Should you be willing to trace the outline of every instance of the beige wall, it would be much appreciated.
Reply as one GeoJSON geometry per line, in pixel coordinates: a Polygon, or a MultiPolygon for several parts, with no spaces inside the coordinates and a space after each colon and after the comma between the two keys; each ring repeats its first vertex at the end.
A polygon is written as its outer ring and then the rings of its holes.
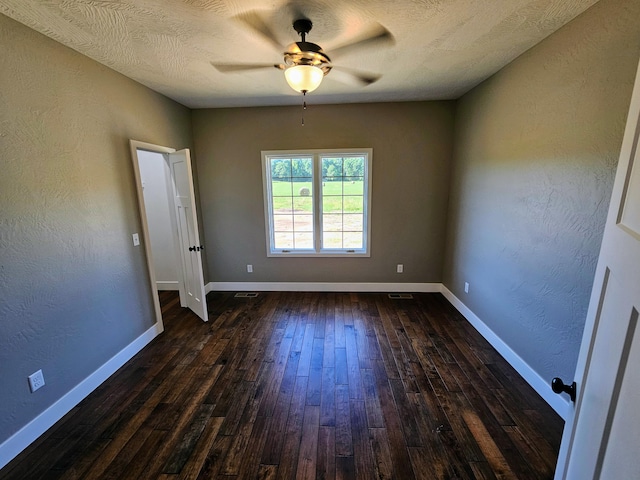
{"type": "Polygon", "coordinates": [[[546,381],[559,374],[569,381],[573,378],[589,297],[636,68],[640,53],[640,1],[603,0],[459,100],[457,111],[455,147],[445,284],[546,381]],[[470,282],[470,292],[464,294],[464,281],[470,282]]]}
{"type": "Polygon", "coordinates": [[[298,107],[248,108],[201,110],[192,112],[201,205],[208,256],[209,282],[437,282],[441,281],[455,102],[429,102],[315,106],[311,95],[304,128],[300,122],[302,109],[298,107]],[[373,147],[372,187],[371,258],[267,258],[261,163],[261,151],[303,148],[345,148],[350,147],[373,147]],[[404,264],[405,274],[395,273],[398,262],[404,264]],[[246,264],[253,264],[254,273],[246,274],[246,264]]]}
{"type": "Polygon", "coordinates": [[[173,147],[191,147],[190,115],[189,110],[0,14],[0,286],[0,444],[104,364],[155,323],[143,247],[132,247],[131,233],[141,232],[128,142],[130,138],[173,147]],[[26,376],[42,368],[47,385],[31,395],[26,376]]]}

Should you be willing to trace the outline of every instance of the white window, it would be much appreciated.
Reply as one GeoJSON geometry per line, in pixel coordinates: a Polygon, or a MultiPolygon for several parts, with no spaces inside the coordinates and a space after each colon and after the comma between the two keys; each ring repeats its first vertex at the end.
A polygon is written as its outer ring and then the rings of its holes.
{"type": "Polygon", "coordinates": [[[337,150],[268,151],[262,152],[267,246],[268,256],[369,256],[370,246],[370,209],[372,149],[343,149],[337,150]]]}

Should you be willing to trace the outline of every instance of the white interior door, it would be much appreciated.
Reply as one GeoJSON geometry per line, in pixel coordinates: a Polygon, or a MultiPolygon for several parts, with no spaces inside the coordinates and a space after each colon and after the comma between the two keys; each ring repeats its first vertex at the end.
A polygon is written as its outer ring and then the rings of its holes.
{"type": "Polygon", "coordinates": [[[555,479],[575,480],[604,479],[609,480],[640,479],[640,331],[637,327],[640,305],[640,148],[638,141],[640,134],[640,69],[632,99],[608,216],[576,371],[577,399],[575,410],[570,413],[565,427],[555,479]]]}
{"type": "Polygon", "coordinates": [[[185,149],[169,154],[169,162],[173,184],[174,201],[178,226],[180,248],[186,295],[187,306],[206,322],[208,320],[201,253],[203,247],[200,242],[199,235],[189,150],[185,149]]]}

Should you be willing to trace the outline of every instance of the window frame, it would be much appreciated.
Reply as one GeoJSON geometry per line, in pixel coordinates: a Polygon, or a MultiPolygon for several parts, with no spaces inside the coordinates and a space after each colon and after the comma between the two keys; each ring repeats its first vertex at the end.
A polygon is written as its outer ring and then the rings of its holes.
{"type": "Polygon", "coordinates": [[[371,243],[371,196],[373,148],[345,148],[343,149],[311,149],[289,150],[270,150],[261,152],[266,243],[267,257],[370,257],[371,243]],[[322,176],[322,157],[347,157],[364,156],[363,203],[363,245],[362,249],[340,248],[322,248],[323,193],[322,176]],[[278,158],[303,158],[312,157],[312,206],[314,249],[274,249],[275,241],[274,221],[271,185],[271,160],[278,158]]]}

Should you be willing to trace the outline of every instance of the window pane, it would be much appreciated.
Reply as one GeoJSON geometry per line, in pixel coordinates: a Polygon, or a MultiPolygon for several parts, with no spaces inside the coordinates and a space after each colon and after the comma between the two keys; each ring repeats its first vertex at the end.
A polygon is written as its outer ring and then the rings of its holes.
{"type": "Polygon", "coordinates": [[[295,232],[295,249],[314,249],[313,240],[313,233],[301,233],[295,232]]]}
{"type": "Polygon", "coordinates": [[[331,177],[342,176],[343,174],[342,157],[334,158],[326,158],[322,158],[322,177],[331,177]]]}
{"type": "Polygon", "coordinates": [[[343,217],[343,228],[345,232],[362,232],[364,227],[363,222],[363,214],[344,214],[343,217]]]}
{"type": "Polygon", "coordinates": [[[308,213],[312,213],[313,207],[313,202],[311,197],[293,197],[293,207],[296,213],[303,212],[308,213]]]}
{"type": "Polygon", "coordinates": [[[313,232],[313,215],[307,215],[301,214],[303,215],[294,215],[294,232],[313,232]]]}
{"type": "Polygon", "coordinates": [[[343,230],[343,219],[341,214],[323,214],[323,232],[338,232],[343,230]]]}
{"type": "Polygon", "coordinates": [[[332,176],[330,177],[323,177],[322,182],[323,180],[323,193],[331,195],[342,195],[342,183],[343,177],[338,177],[332,176]]]}
{"type": "Polygon", "coordinates": [[[363,248],[363,234],[354,232],[345,232],[343,236],[343,248],[350,249],[359,249],[363,248]]]}
{"type": "Polygon", "coordinates": [[[364,209],[363,196],[344,196],[344,213],[363,213],[364,209]]]}
{"type": "Polygon", "coordinates": [[[291,177],[304,177],[308,178],[312,177],[313,173],[313,163],[312,158],[296,158],[291,160],[291,177]]]}
{"type": "Polygon", "coordinates": [[[323,213],[341,213],[343,209],[342,206],[342,201],[343,197],[339,196],[323,196],[322,202],[323,204],[323,213]]]}
{"type": "Polygon", "coordinates": [[[271,200],[273,200],[273,208],[274,214],[293,213],[292,204],[292,197],[275,197],[271,200]]]}
{"type": "Polygon", "coordinates": [[[365,158],[361,156],[359,157],[345,157],[343,163],[344,173],[343,173],[345,177],[355,177],[357,176],[364,177],[365,158]]]}
{"type": "Polygon", "coordinates": [[[271,189],[273,197],[286,196],[292,196],[292,183],[288,177],[285,179],[273,180],[271,189]]]}
{"type": "Polygon", "coordinates": [[[273,179],[291,177],[291,159],[271,159],[271,176],[273,179]]]}
{"type": "Polygon", "coordinates": [[[323,232],[323,248],[327,249],[336,248],[342,248],[342,232],[323,232]]]}
{"type": "Polygon", "coordinates": [[[274,232],[293,232],[293,215],[273,215],[274,227],[274,232]]]}
{"type": "Polygon", "coordinates": [[[364,195],[364,177],[344,177],[343,187],[343,191],[345,195],[364,195]]]}
{"type": "Polygon", "coordinates": [[[279,232],[275,232],[274,237],[274,248],[279,249],[293,249],[294,247],[293,237],[293,233],[279,232]]]}
{"type": "Polygon", "coordinates": [[[303,178],[301,179],[297,179],[293,184],[293,195],[303,197],[310,197],[312,194],[312,178],[303,178]]]}

